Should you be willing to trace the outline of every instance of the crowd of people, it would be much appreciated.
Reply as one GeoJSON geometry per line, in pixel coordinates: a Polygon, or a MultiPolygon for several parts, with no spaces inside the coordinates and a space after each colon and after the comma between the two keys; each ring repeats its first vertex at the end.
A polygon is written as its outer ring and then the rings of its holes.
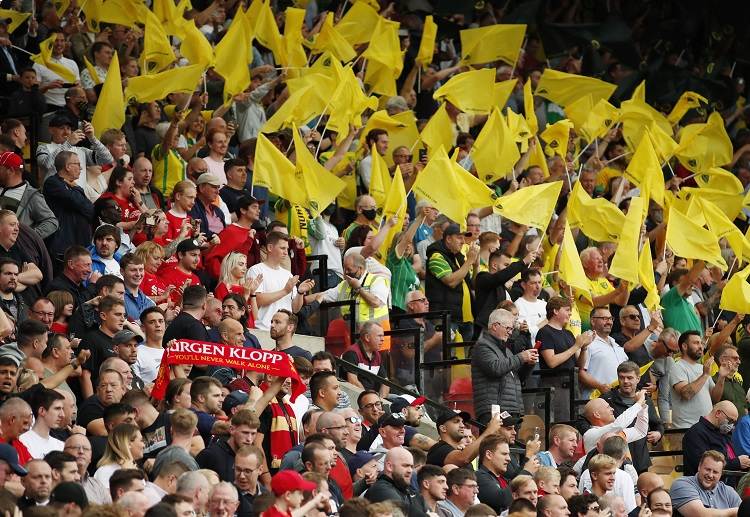
{"type": "Polygon", "coordinates": [[[0,8],[0,511],[7,515],[115,517],[341,516],[682,517],[750,515],[750,303],[745,296],[750,145],[742,63],[741,17],[717,29],[706,12],[705,32],[683,22],[677,3],[597,2],[280,1],[11,0],[0,8]],[[292,379],[272,375],[264,368],[167,363],[170,346],[185,341],[261,349],[261,341],[288,355],[307,391],[295,397],[292,379]],[[666,474],[652,466],[652,450],[671,450],[679,473],[666,474]],[[419,369],[419,363],[449,360],[461,349],[471,366],[419,369]],[[523,390],[552,387],[550,407],[536,408],[523,390]],[[195,84],[174,72],[202,71],[195,84]],[[533,426],[541,414],[549,414],[550,428],[533,426]]]}

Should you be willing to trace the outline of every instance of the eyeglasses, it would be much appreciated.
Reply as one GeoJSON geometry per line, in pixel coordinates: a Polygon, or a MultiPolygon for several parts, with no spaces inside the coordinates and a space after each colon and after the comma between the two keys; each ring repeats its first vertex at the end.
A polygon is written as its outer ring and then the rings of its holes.
{"type": "Polygon", "coordinates": [[[354,424],[361,423],[362,419],[359,417],[355,416],[345,417],[345,421],[354,424]]]}
{"type": "Polygon", "coordinates": [[[630,314],[623,316],[626,318],[636,320],[640,320],[640,315],[638,314],[630,314]]]}
{"type": "Polygon", "coordinates": [[[600,511],[600,507],[599,505],[595,505],[588,508],[589,511],[599,512],[600,511]]]}
{"type": "Polygon", "coordinates": [[[422,303],[427,301],[427,298],[425,297],[421,298],[412,300],[408,303],[422,303]]]}
{"type": "Polygon", "coordinates": [[[377,402],[375,402],[363,405],[360,409],[364,409],[369,410],[376,408],[382,408],[383,406],[382,400],[377,402]]]}
{"type": "Polygon", "coordinates": [[[459,485],[460,486],[469,488],[475,491],[478,491],[478,484],[474,483],[468,483],[459,485]]]}
{"type": "Polygon", "coordinates": [[[54,317],[54,312],[50,312],[38,311],[32,310],[31,312],[39,316],[54,317]]]}
{"type": "Polygon", "coordinates": [[[347,429],[347,426],[345,425],[341,426],[337,426],[327,427],[321,428],[321,430],[336,430],[347,429]]]}

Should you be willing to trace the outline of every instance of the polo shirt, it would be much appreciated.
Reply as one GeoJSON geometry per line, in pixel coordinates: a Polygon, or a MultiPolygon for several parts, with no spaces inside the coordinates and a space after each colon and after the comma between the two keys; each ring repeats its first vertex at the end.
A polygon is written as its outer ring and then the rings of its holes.
{"type": "Polygon", "coordinates": [[[682,506],[694,500],[699,499],[705,508],[720,509],[738,508],[741,503],[741,499],[734,489],[730,488],[721,481],[711,490],[705,490],[698,481],[696,476],[688,476],[675,479],[671,485],[670,494],[673,504],[674,509],[679,511],[682,506]]]}
{"type": "MultiPolygon", "coordinates": [[[[611,293],[615,289],[606,277],[599,277],[601,278],[588,279],[590,293],[592,297],[599,297],[611,293]]],[[[588,330],[591,328],[590,323],[590,314],[593,308],[588,299],[582,294],[577,297],[576,306],[580,314],[583,330],[588,330]]]]}
{"type": "MultiPolygon", "coordinates": [[[[629,359],[623,348],[610,336],[603,338],[597,335],[589,347],[586,362],[584,366],[588,374],[598,381],[604,384],[609,384],[618,379],[617,374],[617,368],[621,363],[629,360],[629,359]]],[[[584,398],[589,398],[592,391],[591,389],[585,389],[583,395],[584,398]]]]}

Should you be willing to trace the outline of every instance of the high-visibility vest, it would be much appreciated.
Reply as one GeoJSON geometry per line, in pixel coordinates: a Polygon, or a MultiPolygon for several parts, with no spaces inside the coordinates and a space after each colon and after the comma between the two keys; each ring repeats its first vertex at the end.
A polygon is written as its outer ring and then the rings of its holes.
{"type": "MultiPolygon", "coordinates": [[[[356,320],[359,325],[372,320],[379,322],[388,319],[389,315],[388,307],[386,303],[379,307],[373,307],[364,301],[359,294],[356,295],[357,305],[357,318],[356,320]]],[[[347,281],[342,281],[339,285],[338,300],[349,300],[355,298],[352,294],[351,287],[347,281]]],[[[371,287],[378,278],[377,276],[370,273],[366,273],[361,283],[361,290],[370,291],[371,287]]],[[[340,311],[345,318],[349,315],[350,310],[349,306],[343,306],[340,311]]]]}

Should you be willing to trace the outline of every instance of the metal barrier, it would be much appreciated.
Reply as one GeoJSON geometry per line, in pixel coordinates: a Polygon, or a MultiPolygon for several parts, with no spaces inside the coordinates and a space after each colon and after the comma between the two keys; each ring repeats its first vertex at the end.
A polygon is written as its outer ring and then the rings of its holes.
{"type": "MultiPolygon", "coordinates": [[[[408,353],[403,351],[402,343],[399,337],[405,337],[413,339],[414,349],[414,356],[410,362],[413,374],[413,384],[420,393],[424,393],[424,388],[420,366],[424,352],[423,348],[424,344],[423,336],[423,329],[419,327],[404,329],[393,329],[384,332],[384,335],[391,337],[391,342],[390,357],[392,366],[396,366],[396,362],[401,360],[408,353]]],[[[398,378],[398,374],[392,368],[391,377],[398,378]]]]}
{"type": "Polygon", "coordinates": [[[314,269],[310,263],[313,262],[318,262],[317,270],[318,272],[318,281],[316,282],[321,292],[333,286],[328,286],[328,269],[327,265],[328,257],[327,255],[307,255],[306,259],[308,263],[310,277],[314,276],[314,269]]]}
{"type": "MultiPolygon", "coordinates": [[[[547,378],[563,379],[567,376],[568,386],[568,404],[569,413],[567,417],[570,421],[574,421],[577,416],[575,408],[579,403],[575,396],[578,389],[578,378],[577,374],[578,368],[576,367],[572,369],[566,368],[542,369],[532,371],[532,375],[539,376],[540,380],[547,378]]],[[[562,421],[563,415],[554,415],[556,423],[562,421]]],[[[588,402],[583,400],[583,403],[588,402]]]]}
{"type": "Polygon", "coordinates": [[[320,318],[319,322],[320,326],[321,336],[325,337],[326,336],[329,324],[329,320],[328,313],[326,309],[338,307],[344,307],[348,306],[350,317],[348,318],[352,340],[355,340],[356,330],[356,300],[343,300],[345,301],[324,302],[320,304],[320,318]]]}

